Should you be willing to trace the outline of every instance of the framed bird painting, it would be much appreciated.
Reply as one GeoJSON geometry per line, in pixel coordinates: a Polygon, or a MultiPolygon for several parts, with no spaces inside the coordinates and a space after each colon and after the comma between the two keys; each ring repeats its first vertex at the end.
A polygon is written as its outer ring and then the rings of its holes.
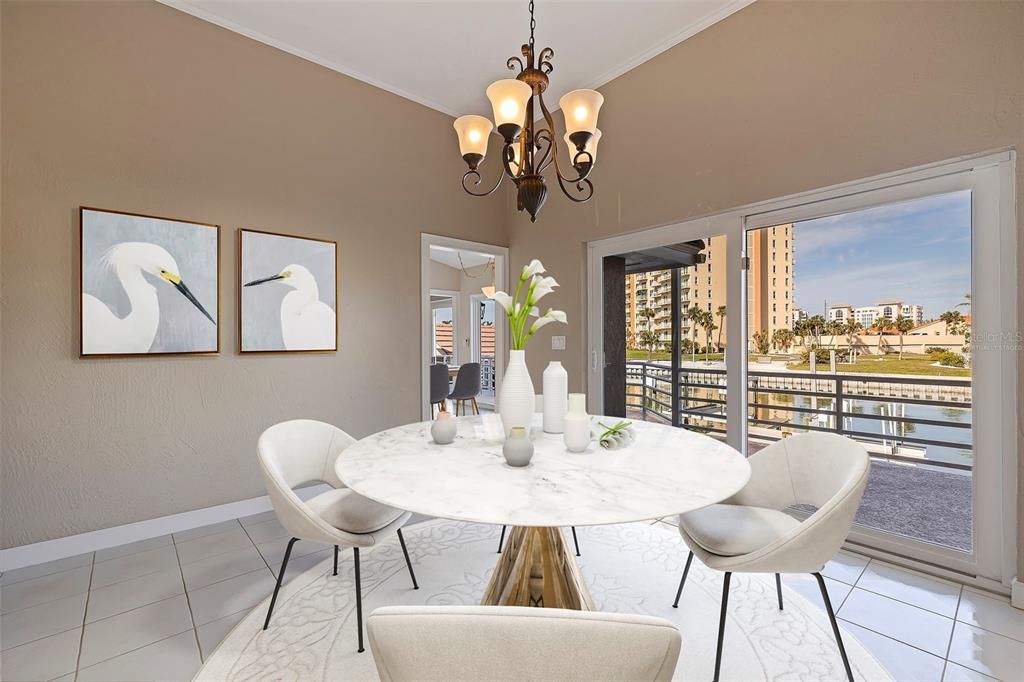
{"type": "Polygon", "coordinates": [[[80,206],[80,357],[95,357],[202,354],[219,353],[219,225],[80,206]]]}
{"type": "Polygon", "coordinates": [[[238,235],[239,311],[238,329],[239,353],[334,352],[338,347],[337,305],[338,301],[338,268],[337,245],[334,241],[240,228],[238,235]]]}

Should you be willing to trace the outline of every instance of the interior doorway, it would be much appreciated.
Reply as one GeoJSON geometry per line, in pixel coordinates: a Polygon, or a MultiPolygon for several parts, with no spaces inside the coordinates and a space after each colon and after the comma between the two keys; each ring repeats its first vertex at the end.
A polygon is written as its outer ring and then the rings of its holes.
{"type": "MultiPolygon", "coordinates": [[[[506,289],[507,248],[445,237],[423,234],[422,239],[421,264],[421,282],[423,313],[421,337],[422,343],[422,368],[421,389],[424,419],[430,418],[430,366],[436,364],[447,365],[449,381],[447,389],[449,393],[454,389],[460,373],[467,369],[479,374],[479,388],[474,398],[481,412],[494,411],[497,391],[504,364],[505,334],[504,317],[496,314],[495,302],[489,297],[492,291],[506,289]]],[[[449,403],[444,406],[449,410],[454,407],[449,403]]]]}

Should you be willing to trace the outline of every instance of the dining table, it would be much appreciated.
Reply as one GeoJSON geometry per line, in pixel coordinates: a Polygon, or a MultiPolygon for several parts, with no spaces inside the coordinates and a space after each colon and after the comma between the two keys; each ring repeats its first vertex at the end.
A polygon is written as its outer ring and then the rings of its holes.
{"type": "Polygon", "coordinates": [[[535,415],[530,431],[535,451],[528,467],[509,467],[502,454],[504,432],[498,415],[458,416],[456,441],[442,446],[432,441],[429,421],[389,428],[356,441],[342,452],[334,464],[337,477],[356,493],[389,506],[432,517],[513,527],[484,593],[482,604],[550,607],[592,610],[594,604],[561,528],[647,521],[681,514],[723,501],[738,492],[750,479],[750,467],[745,457],[721,441],[699,432],[657,423],[633,421],[631,442],[614,449],[603,449],[595,438],[605,426],[617,424],[622,418],[592,416],[594,440],[583,453],[568,452],[561,434],[543,432],[540,414],[535,415]]]}

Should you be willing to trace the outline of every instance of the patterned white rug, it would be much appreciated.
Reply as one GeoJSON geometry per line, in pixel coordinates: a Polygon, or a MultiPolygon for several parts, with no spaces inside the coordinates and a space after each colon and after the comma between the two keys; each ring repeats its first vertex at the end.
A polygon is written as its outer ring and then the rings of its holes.
{"type": "MultiPolygon", "coordinates": [[[[357,654],[352,551],[343,552],[338,577],[332,576],[330,558],[283,586],[269,631],[261,631],[269,598],[239,623],[196,675],[196,680],[378,680],[368,643],[366,653],[357,654]]],[[[578,529],[582,557],[578,559],[598,610],[647,614],[670,619],[682,630],[682,651],[675,675],[677,680],[707,680],[712,678],[723,575],[694,561],[678,609],[670,608],[688,551],[673,528],[663,524],[629,524],[578,529]]],[[[785,611],[778,611],[773,575],[735,575],[732,581],[722,669],[722,680],[843,680],[845,675],[825,612],[784,585],[785,611]]],[[[397,540],[360,552],[365,616],[379,606],[407,604],[477,604],[497,559],[498,527],[451,521],[435,520],[407,527],[404,531],[421,589],[413,591],[397,540]]],[[[844,631],[844,641],[856,678],[873,681],[893,679],[850,633],[844,631]]]]}

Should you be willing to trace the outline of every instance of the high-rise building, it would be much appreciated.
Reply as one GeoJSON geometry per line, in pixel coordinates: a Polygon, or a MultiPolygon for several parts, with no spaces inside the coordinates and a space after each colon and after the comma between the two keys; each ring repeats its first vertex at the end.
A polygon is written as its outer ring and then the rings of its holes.
{"type": "MultiPolygon", "coordinates": [[[[685,341],[695,339],[699,346],[705,345],[706,332],[703,326],[694,323],[687,314],[693,307],[712,313],[714,327],[711,336],[711,346],[727,346],[727,306],[726,236],[705,237],[704,262],[680,269],[680,330],[685,341]]],[[[764,264],[765,277],[759,277],[759,285],[768,288],[751,297],[758,325],[768,323],[769,333],[778,328],[790,328],[793,310],[792,291],[792,225],[783,225],[765,230],[755,240],[758,255],[750,260],[755,264],[762,255],[768,259],[764,264]]],[[[641,347],[640,334],[650,328],[658,335],[658,343],[664,348],[671,344],[671,271],[664,270],[627,275],[626,280],[626,307],[627,345],[636,348],[641,347]]]]}
{"type": "Polygon", "coordinates": [[[792,329],[795,306],[793,299],[794,257],[793,224],[783,224],[748,232],[747,253],[750,260],[750,268],[747,274],[748,290],[748,341],[753,338],[754,332],[765,331],[771,337],[777,329],[792,329]]]}

